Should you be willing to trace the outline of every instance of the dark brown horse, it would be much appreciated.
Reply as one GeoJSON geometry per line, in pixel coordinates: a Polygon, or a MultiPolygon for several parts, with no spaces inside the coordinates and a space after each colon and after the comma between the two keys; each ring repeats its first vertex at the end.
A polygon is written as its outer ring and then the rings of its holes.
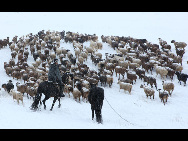
{"type": "MultiPolygon", "coordinates": [[[[60,108],[61,104],[60,103],[60,98],[59,96],[60,88],[58,84],[51,83],[53,82],[43,81],[45,82],[41,82],[39,85],[38,90],[37,88],[37,93],[35,97],[35,99],[32,105],[31,104],[31,109],[33,110],[37,110],[38,108],[39,101],[41,105],[41,97],[43,93],[45,96],[45,97],[42,101],[44,105],[44,109],[46,109],[45,101],[49,99],[50,97],[54,97],[54,98],[51,109],[50,110],[52,111],[54,105],[57,99],[58,99],[59,103],[58,107],[60,108]]],[[[64,84],[63,87],[62,89],[64,89],[64,84]]]]}

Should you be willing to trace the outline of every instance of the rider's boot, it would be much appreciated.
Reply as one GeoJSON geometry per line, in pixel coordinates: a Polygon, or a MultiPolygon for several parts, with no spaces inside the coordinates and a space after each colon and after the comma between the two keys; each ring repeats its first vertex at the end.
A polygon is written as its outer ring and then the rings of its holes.
{"type": "Polygon", "coordinates": [[[60,97],[65,97],[65,95],[64,95],[62,90],[62,86],[60,86],[59,98],[60,97]]]}

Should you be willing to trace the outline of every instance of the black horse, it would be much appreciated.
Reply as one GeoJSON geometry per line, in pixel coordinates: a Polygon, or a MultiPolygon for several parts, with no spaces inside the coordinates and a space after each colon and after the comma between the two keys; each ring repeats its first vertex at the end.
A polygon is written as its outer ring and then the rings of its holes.
{"type": "MultiPolygon", "coordinates": [[[[37,93],[35,97],[35,99],[32,105],[31,104],[31,109],[33,110],[37,110],[38,108],[39,101],[41,105],[41,97],[43,93],[45,96],[45,97],[42,101],[44,105],[44,109],[46,109],[45,101],[49,99],[50,97],[54,97],[53,103],[51,108],[50,110],[52,111],[54,105],[57,99],[58,99],[59,103],[58,107],[60,108],[61,104],[60,103],[59,91],[60,93],[60,86],[57,84],[51,83],[53,82],[43,81],[45,82],[41,82],[39,85],[38,90],[37,88],[37,93]]],[[[64,90],[64,86],[63,84],[63,88],[64,90]]]]}
{"type": "Polygon", "coordinates": [[[91,105],[92,115],[92,121],[94,117],[94,110],[96,115],[96,120],[98,123],[102,123],[102,117],[101,110],[103,105],[104,95],[104,89],[99,87],[96,87],[96,85],[93,85],[90,90],[88,97],[88,100],[91,105]]]}

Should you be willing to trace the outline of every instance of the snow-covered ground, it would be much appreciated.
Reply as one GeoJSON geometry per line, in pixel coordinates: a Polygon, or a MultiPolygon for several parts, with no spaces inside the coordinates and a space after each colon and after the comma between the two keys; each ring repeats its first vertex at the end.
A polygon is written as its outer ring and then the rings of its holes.
{"type": "MultiPolygon", "coordinates": [[[[171,96],[165,106],[161,103],[155,88],[155,99],[150,99],[145,96],[144,90],[140,88],[140,84],[144,83],[138,79],[132,90],[131,95],[121,89],[119,92],[119,86],[117,83],[117,77],[113,75],[114,81],[112,88],[104,87],[105,97],[102,110],[103,124],[99,124],[91,120],[91,111],[90,104],[83,102],[79,103],[74,101],[71,94],[71,98],[65,97],[61,99],[61,108],[57,108],[58,102],[55,105],[53,111],[49,110],[52,104],[53,98],[46,100],[47,110],[44,110],[42,105],[41,111],[34,112],[29,109],[33,101],[24,96],[24,105],[18,105],[9,94],[2,89],[0,92],[0,128],[5,129],[21,129],[60,129],[112,129],[153,128],[188,128],[188,113],[187,109],[188,105],[188,86],[179,85],[176,75],[172,81],[175,85],[175,88],[171,96]]],[[[69,31],[91,34],[96,34],[101,42],[100,35],[109,35],[130,36],[136,38],[144,38],[153,43],[159,44],[158,39],[159,37],[168,42],[172,47],[172,51],[175,52],[174,45],[169,41],[173,40],[185,42],[188,44],[188,25],[188,13],[162,13],[132,12],[134,13],[127,12],[123,13],[115,12],[101,12],[79,12],[77,13],[73,12],[69,13],[65,12],[61,13],[56,12],[50,13],[43,12],[25,13],[8,13],[0,12],[0,18],[3,19],[0,23],[0,39],[3,39],[9,36],[11,40],[16,34],[20,37],[29,33],[35,34],[42,29],[46,30],[69,31]]],[[[1,61],[0,62],[0,85],[1,85],[11,79],[15,85],[17,81],[6,75],[2,64],[11,58],[9,46],[0,50],[1,61]]],[[[183,59],[183,72],[188,74],[188,64],[186,63],[188,59],[188,48],[187,46],[183,59]]],[[[111,53],[117,53],[105,43],[103,43],[103,49],[98,51],[102,53],[104,58],[106,52],[111,53]]],[[[73,52],[72,44],[68,43],[64,43],[61,39],[61,46],[68,48],[73,52]]],[[[86,63],[90,68],[98,70],[89,58],[86,63]]],[[[162,88],[162,83],[159,74],[157,77],[157,84],[158,88],[162,88]]],[[[32,63],[33,59],[30,55],[28,61],[32,63]]],[[[89,47],[89,41],[83,44],[89,47]]],[[[24,81],[18,81],[22,83],[24,81]]]]}

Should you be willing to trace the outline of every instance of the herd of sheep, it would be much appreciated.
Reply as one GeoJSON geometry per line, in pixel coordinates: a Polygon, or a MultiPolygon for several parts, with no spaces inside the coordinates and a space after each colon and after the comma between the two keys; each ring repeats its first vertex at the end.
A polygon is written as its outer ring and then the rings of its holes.
{"type": "MultiPolygon", "coordinates": [[[[141,84],[139,88],[143,88],[146,95],[154,98],[155,93],[153,86],[153,84],[159,93],[159,97],[163,103],[167,102],[168,96],[171,95],[174,89],[174,84],[165,82],[163,81],[167,79],[173,80],[176,73],[181,73],[183,69],[182,63],[182,59],[185,52],[186,43],[182,42],[171,41],[174,45],[176,49],[176,53],[171,52],[171,46],[165,41],[159,38],[159,44],[153,44],[145,39],[136,39],[131,37],[107,36],[102,35],[101,38],[102,42],[99,41],[99,37],[97,35],[81,34],[69,31],[67,32],[49,31],[51,30],[45,31],[43,30],[34,35],[31,33],[21,37],[16,36],[10,41],[8,36],[5,40],[0,40],[0,49],[7,47],[9,47],[11,51],[11,59],[4,63],[4,68],[7,75],[17,80],[24,80],[23,85],[18,82],[16,84],[17,91],[13,89],[9,92],[13,95],[13,99],[17,99],[19,103],[19,99],[23,101],[23,94],[25,93],[34,98],[37,92],[37,89],[40,83],[48,80],[48,72],[50,64],[55,57],[59,60],[59,68],[62,75],[68,71],[69,76],[64,88],[64,93],[68,94],[72,94],[75,100],[82,98],[87,100],[90,88],[90,84],[95,83],[102,87],[108,85],[111,89],[114,82],[114,77],[118,77],[119,88],[129,92],[131,95],[131,90],[133,89],[137,79],[140,79],[147,83],[148,86],[141,84]],[[157,82],[155,76],[149,76],[148,72],[152,73],[154,71],[160,75],[163,82],[163,91],[160,91],[162,89],[157,89],[157,82]],[[103,49],[103,43],[107,43],[109,48],[114,48],[114,54],[105,53],[105,56],[97,51],[103,49]],[[74,51],[72,51],[61,46],[60,42],[71,43],[74,51]],[[86,63],[90,58],[92,62],[98,70],[98,72],[88,67],[86,63]],[[28,56],[32,57],[32,61],[28,63],[28,56]],[[88,46],[82,45],[86,42],[90,42],[88,46]]],[[[1,86],[6,90],[6,84],[1,86]]],[[[183,82],[186,84],[187,79],[183,82]]]]}

